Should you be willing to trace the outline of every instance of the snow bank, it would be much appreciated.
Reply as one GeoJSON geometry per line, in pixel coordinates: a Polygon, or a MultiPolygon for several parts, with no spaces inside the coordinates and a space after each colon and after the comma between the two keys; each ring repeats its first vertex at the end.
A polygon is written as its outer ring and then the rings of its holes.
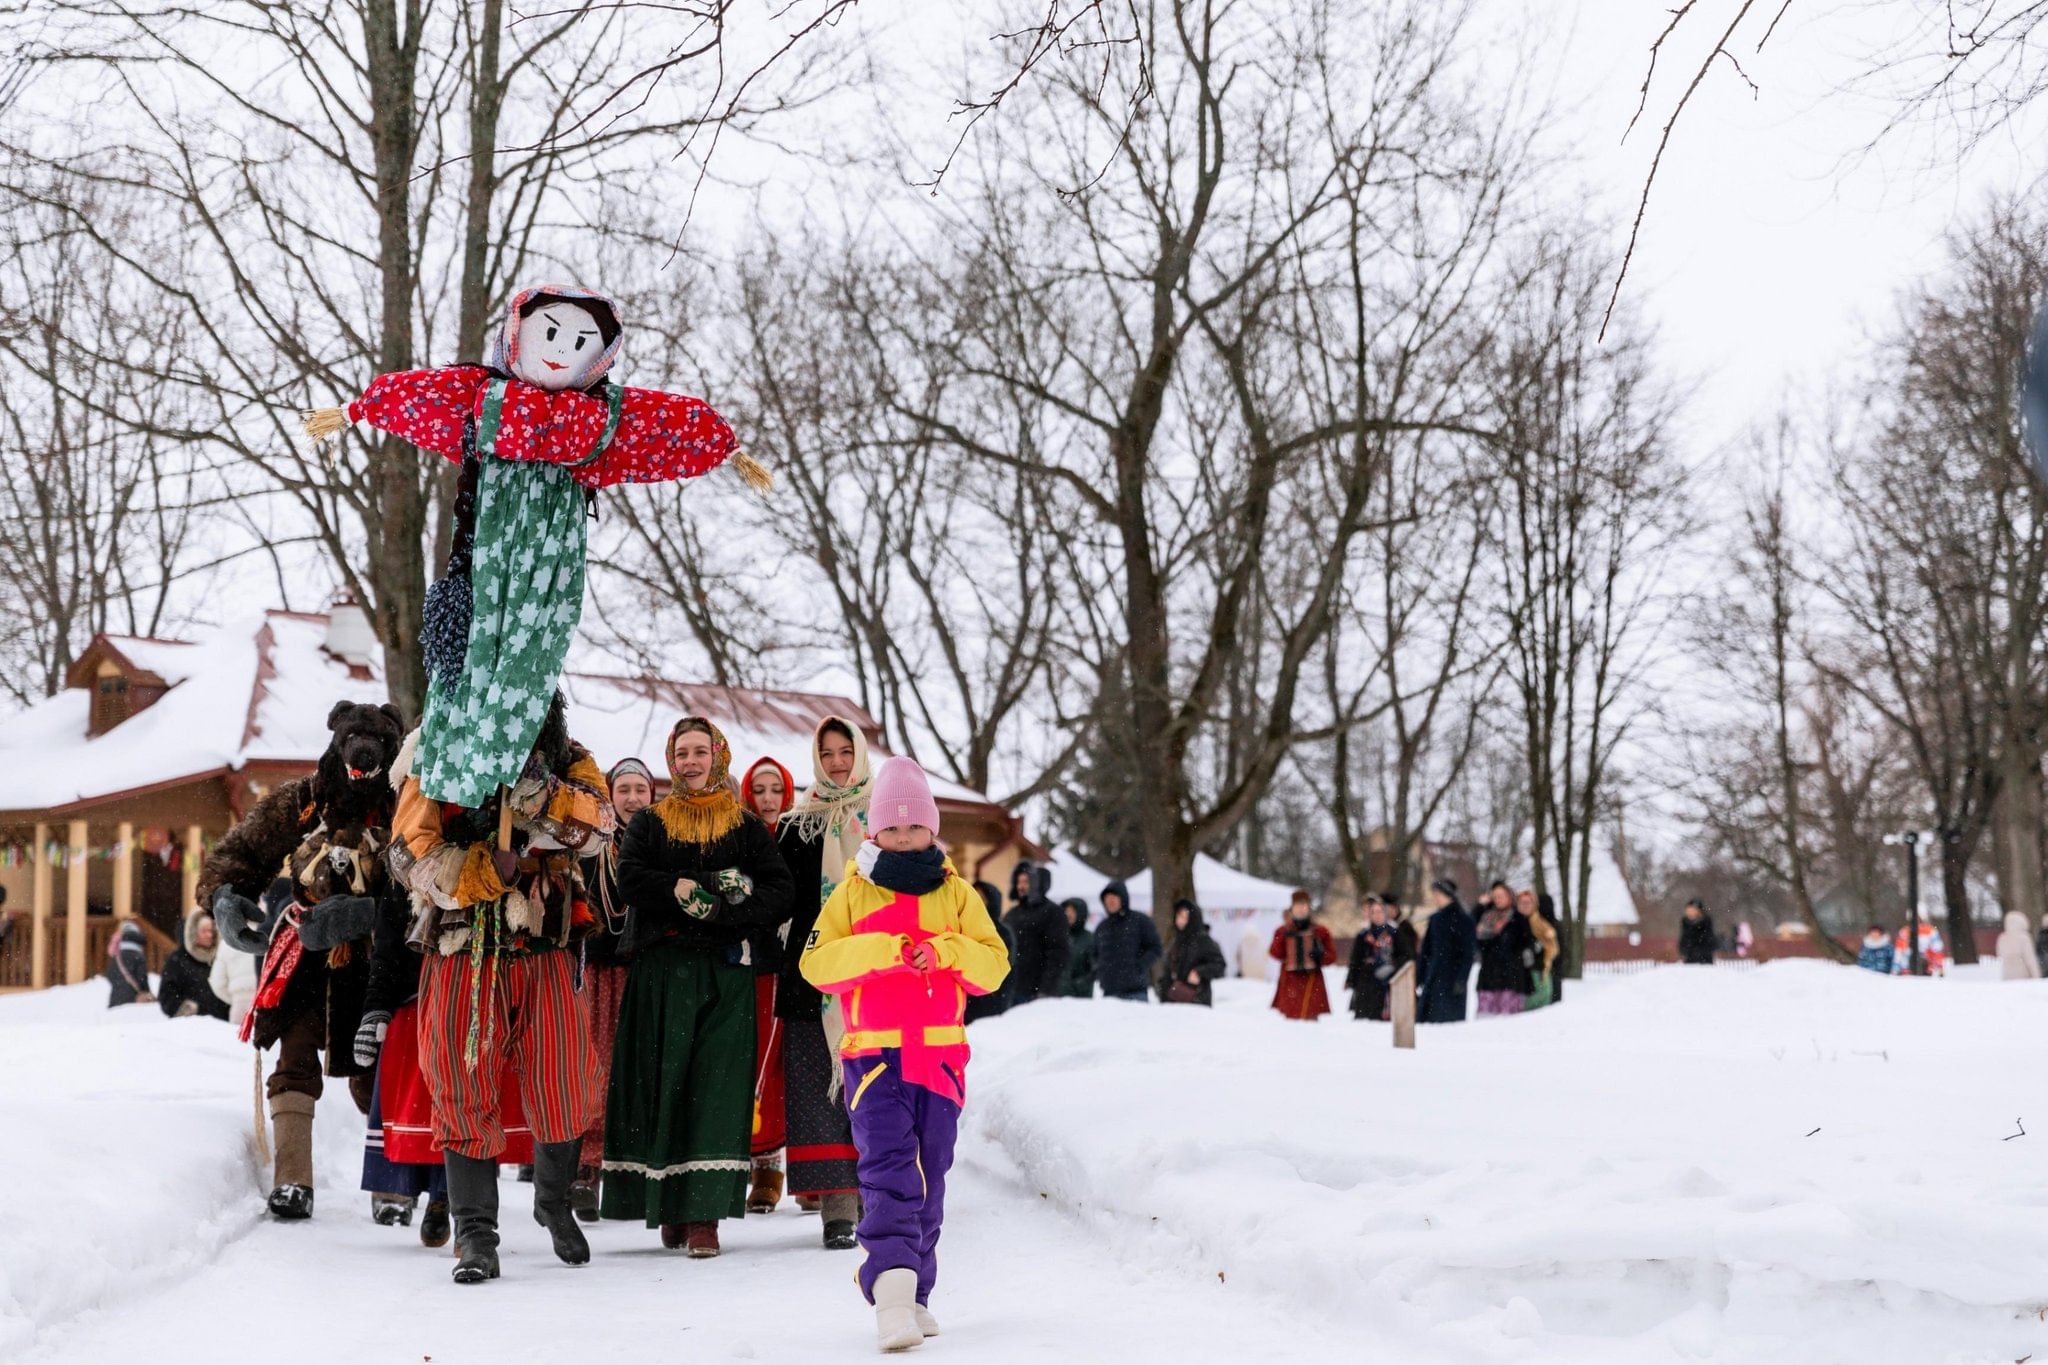
{"type": "Polygon", "coordinates": [[[1225,1280],[1294,1310],[1352,1322],[1382,1358],[1416,1361],[2006,1361],[2046,1350],[2048,1133],[2005,1141],[2025,1114],[2047,1131],[2038,1070],[2048,986],[1890,980],[1821,963],[1791,962],[1743,973],[1673,968],[1609,982],[1572,984],[1566,1005],[1522,1018],[1424,1030],[1417,1051],[1394,1052],[1384,1027],[1337,1018],[1302,1026],[1264,1009],[1271,988],[1226,981],[1216,1011],[1063,1000],[1041,1003],[978,1027],[969,1129],[1004,1148],[1036,1187],[1135,1262],[1225,1280]]]}
{"type": "MultiPolygon", "coordinates": [[[[250,1052],[220,1020],[166,1018],[153,1004],[107,1010],[105,983],[97,982],[0,999],[0,1165],[7,1193],[0,1200],[0,1360],[18,1358],[41,1333],[93,1309],[108,1307],[195,1270],[255,1223],[261,1207],[251,1142],[253,1103],[250,1052]]],[[[342,1084],[333,1083],[323,1106],[321,1145],[338,1165],[321,1167],[321,1180],[356,1185],[332,1125],[353,1126],[360,1153],[360,1122],[342,1084]]]]}

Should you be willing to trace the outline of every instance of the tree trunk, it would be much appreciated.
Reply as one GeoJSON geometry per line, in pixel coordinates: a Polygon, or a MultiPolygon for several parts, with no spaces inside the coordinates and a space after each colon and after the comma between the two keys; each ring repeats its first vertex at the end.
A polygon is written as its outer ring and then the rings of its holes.
{"type": "Polygon", "coordinates": [[[2031,927],[2040,924],[2044,908],[2048,908],[2040,839],[2044,816],[2040,774],[2037,759],[2016,742],[2016,737],[2010,737],[2001,760],[2005,768],[1994,818],[1994,849],[2002,910],[2022,913],[2031,927]]]}
{"type": "Polygon", "coordinates": [[[1950,959],[1959,966],[1979,962],[1973,922],[1968,901],[1967,875],[1971,851],[1969,844],[1960,839],[1945,839],[1939,842],[1941,883],[1947,921],[1945,933],[1950,959]]]}

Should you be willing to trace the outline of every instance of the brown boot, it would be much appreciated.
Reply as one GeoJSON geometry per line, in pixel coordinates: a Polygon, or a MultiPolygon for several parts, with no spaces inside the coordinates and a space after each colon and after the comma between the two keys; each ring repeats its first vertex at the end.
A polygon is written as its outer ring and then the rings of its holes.
{"type": "Polygon", "coordinates": [[[782,1169],[766,1160],[758,1160],[753,1167],[753,1184],[747,1199],[747,1212],[751,1214],[769,1214],[779,1205],[783,1193],[785,1176],[782,1169]]]}
{"type": "Polygon", "coordinates": [[[270,1103],[274,1152],[274,1185],[267,1202],[270,1212],[279,1219],[296,1220],[310,1217],[313,1209],[313,1162],[312,1158],[314,1097],[296,1092],[285,1092],[272,1097],[270,1103]]]}
{"type": "Polygon", "coordinates": [[[685,1243],[688,1229],[691,1225],[675,1223],[663,1223],[660,1227],[660,1238],[664,1248],[672,1250],[681,1249],[685,1243]]]}
{"type": "Polygon", "coordinates": [[[801,1212],[814,1214],[819,1212],[822,1197],[814,1194],[799,1194],[794,1196],[794,1201],[801,1212]]]}
{"type": "Polygon", "coordinates": [[[700,1259],[716,1257],[720,1254],[717,1221],[689,1223],[685,1225],[687,1254],[691,1258],[700,1259]]]}

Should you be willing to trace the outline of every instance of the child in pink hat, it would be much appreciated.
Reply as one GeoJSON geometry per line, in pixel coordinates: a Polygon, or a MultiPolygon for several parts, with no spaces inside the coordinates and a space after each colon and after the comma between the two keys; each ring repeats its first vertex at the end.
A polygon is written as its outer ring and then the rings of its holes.
{"type": "Polygon", "coordinates": [[[883,1351],[907,1350],[939,1331],[928,1305],[934,1283],[947,1173],[952,1161],[969,1051],[962,1020],[966,998],[994,991],[1009,973],[1008,953],[981,897],[957,873],[935,841],[940,818],[925,775],[913,759],[889,758],[875,775],[868,815],[869,837],[822,910],[802,956],[799,970],[817,989],[841,997],[846,1029],[839,1049],[866,1211],[856,1232],[866,1256],[858,1281],[877,1312],[878,1344],[883,1351]]]}

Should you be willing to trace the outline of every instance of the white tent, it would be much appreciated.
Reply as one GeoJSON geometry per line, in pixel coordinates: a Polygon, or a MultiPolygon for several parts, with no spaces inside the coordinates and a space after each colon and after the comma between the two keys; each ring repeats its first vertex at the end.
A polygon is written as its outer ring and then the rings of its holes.
{"type": "Polygon", "coordinates": [[[1052,874],[1050,897],[1056,904],[1072,897],[1082,899],[1088,906],[1091,919],[1100,915],[1100,893],[1111,878],[1078,858],[1069,849],[1055,849],[1044,865],[1052,874]]]}
{"type": "MultiPolygon", "coordinates": [[[[1263,975],[1263,971],[1245,971],[1246,956],[1239,950],[1248,939],[1247,954],[1268,940],[1281,923],[1290,904],[1295,887],[1244,873],[1204,854],[1197,854],[1193,863],[1194,897],[1227,961],[1244,975],[1263,975]]],[[[1148,868],[1129,879],[1132,908],[1149,914],[1153,908],[1152,873],[1148,868]]],[[[1263,963],[1262,956],[1249,958],[1255,966],[1263,963]]]]}

